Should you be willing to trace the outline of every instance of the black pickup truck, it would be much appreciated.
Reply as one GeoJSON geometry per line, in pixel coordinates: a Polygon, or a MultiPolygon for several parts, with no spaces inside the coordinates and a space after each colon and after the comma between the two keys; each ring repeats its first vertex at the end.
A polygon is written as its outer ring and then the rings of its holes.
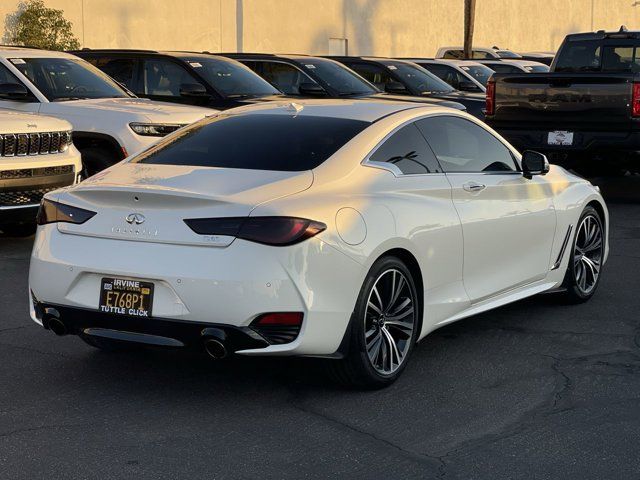
{"type": "Polygon", "coordinates": [[[486,122],[504,136],[517,148],[523,150],[530,149],[545,152],[552,162],[588,172],[612,173],[627,170],[640,172],[640,31],[631,32],[622,27],[619,31],[572,34],[566,37],[552,64],[550,73],[508,74],[493,74],[486,91],[486,122]]]}

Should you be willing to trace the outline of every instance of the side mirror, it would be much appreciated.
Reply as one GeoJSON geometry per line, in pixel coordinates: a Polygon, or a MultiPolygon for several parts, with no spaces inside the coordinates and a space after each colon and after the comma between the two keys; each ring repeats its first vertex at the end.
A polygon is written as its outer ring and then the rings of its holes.
{"type": "Polygon", "coordinates": [[[548,160],[544,154],[530,150],[523,151],[521,163],[522,163],[523,177],[530,179],[535,175],[545,175],[549,172],[550,168],[548,160]]]}
{"type": "Polygon", "coordinates": [[[29,93],[25,86],[21,84],[11,83],[0,84],[0,99],[9,100],[19,101],[27,99],[29,93]]]}
{"type": "Polygon", "coordinates": [[[304,82],[299,85],[298,90],[300,95],[317,96],[323,96],[327,94],[323,87],[316,83],[312,82],[304,82]]]}
{"type": "Polygon", "coordinates": [[[180,95],[184,97],[207,97],[208,93],[206,89],[203,85],[199,84],[180,84],[180,95]]]}
{"type": "Polygon", "coordinates": [[[458,89],[462,91],[471,92],[481,92],[481,88],[478,85],[471,81],[461,81],[460,83],[459,81],[458,89]]]}
{"type": "Polygon", "coordinates": [[[387,93],[404,94],[408,93],[408,92],[406,88],[402,83],[394,81],[385,84],[385,90],[387,93]]]}

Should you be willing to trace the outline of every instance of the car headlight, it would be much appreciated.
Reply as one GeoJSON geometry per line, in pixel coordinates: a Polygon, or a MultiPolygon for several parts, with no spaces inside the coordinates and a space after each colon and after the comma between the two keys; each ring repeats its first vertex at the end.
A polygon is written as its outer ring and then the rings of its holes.
{"type": "Polygon", "coordinates": [[[62,222],[67,223],[80,224],[84,223],[96,215],[96,213],[88,210],[52,201],[47,199],[43,199],[40,205],[36,218],[36,223],[39,225],[62,222]]]}
{"type": "Polygon", "coordinates": [[[175,131],[184,126],[183,124],[167,124],[145,123],[130,123],[129,125],[132,130],[137,134],[143,136],[148,136],[163,137],[175,131]]]}

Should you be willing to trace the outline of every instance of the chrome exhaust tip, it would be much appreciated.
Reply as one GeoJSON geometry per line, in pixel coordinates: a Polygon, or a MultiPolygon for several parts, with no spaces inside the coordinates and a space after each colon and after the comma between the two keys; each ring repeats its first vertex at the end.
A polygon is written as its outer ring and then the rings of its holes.
{"type": "Polygon", "coordinates": [[[228,353],[226,348],[224,344],[220,341],[216,339],[211,338],[204,341],[204,347],[206,352],[211,358],[216,360],[220,360],[226,357],[228,353]]]}
{"type": "Polygon", "coordinates": [[[67,334],[67,329],[65,325],[60,319],[54,318],[50,318],[48,322],[48,326],[51,331],[55,334],[59,336],[63,336],[67,334]]]}

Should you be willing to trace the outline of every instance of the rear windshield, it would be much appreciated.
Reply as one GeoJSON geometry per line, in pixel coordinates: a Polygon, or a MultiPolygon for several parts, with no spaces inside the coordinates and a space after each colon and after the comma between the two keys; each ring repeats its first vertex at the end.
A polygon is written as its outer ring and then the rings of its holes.
{"type": "Polygon", "coordinates": [[[640,51],[636,46],[611,43],[605,43],[601,40],[583,40],[581,41],[568,41],[560,50],[555,68],[556,72],[640,72],[640,51]]]}
{"type": "Polygon", "coordinates": [[[280,171],[302,171],[312,169],[320,165],[352,138],[368,126],[369,122],[348,119],[299,115],[263,114],[222,115],[204,120],[184,129],[134,158],[131,162],[138,163],[280,171]]]}

